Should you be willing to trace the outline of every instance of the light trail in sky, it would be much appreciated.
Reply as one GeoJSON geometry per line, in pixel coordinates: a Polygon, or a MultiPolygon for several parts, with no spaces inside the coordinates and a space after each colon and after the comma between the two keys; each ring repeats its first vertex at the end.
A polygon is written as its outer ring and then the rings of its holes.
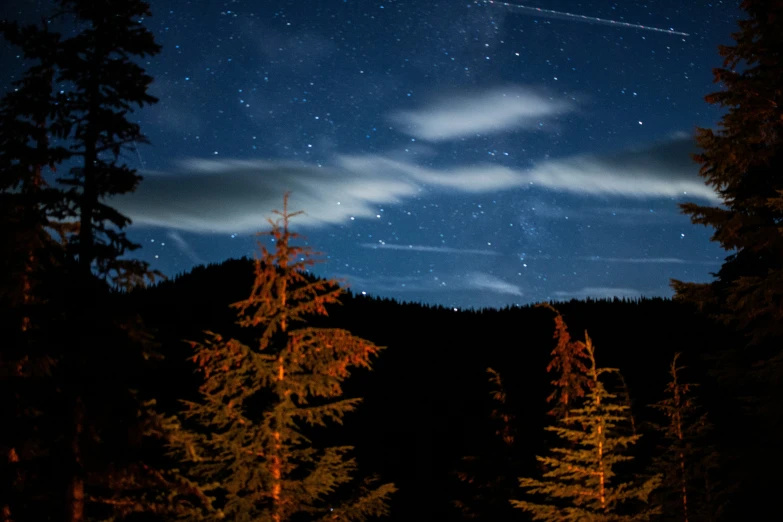
{"type": "Polygon", "coordinates": [[[526,14],[549,18],[590,23],[594,23],[612,26],[638,29],[663,33],[674,35],[689,36],[688,33],[681,32],[670,29],[665,29],[624,22],[557,11],[527,6],[500,1],[488,0],[480,0],[475,3],[480,3],[503,6],[526,14]]]}

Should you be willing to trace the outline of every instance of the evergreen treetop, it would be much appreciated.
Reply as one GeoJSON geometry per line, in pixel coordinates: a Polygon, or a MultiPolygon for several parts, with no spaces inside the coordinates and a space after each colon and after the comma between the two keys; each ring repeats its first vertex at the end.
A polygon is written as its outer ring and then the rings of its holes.
{"type": "Polygon", "coordinates": [[[783,334],[783,310],[779,305],[783,296],[783,157],[783,34],[780,30],[783,8],[782,2],[766,0],[743,0],[740,6],[751,18],[739,21],[739,31],[731,34],[735,44],[719,46],[719,53],[724,58],[723,67],[714,69],[714,79],[725,88],[707,96],[706,102],[728,109],[720,121],[718,130],[699,128],[697,142],[702,151],[693,157],[701,164],[700,175],[714,188],[723,204],[718,207],[685,203],[680,206],[694,223],[712,227],[714,231],[712,238],[730,253],[712,283],[701,284],[672,281],[677,298],[694,302],[727,323],[743,329],[758,343],[783,334]]]}
{"type": "Polygon", "coordinates": [[[616,372],[616,369],[596,367],[595,351],[590,338],[586,335],[584,345],[588,358],[588,373],[590,385],[585,397],[569,409],[568,415],[558,418],[556,425],[547,427],[561,442],[561,446],[552,448],[550,456],[536,457],[545,469],[542,479],[520,478],[519,484],[533,500],[511,500],[512,505],[530,513],[534,520],[583,522],[649,520],[657,511],[646,503],[648,496],[660,482],[658,477],[647,478],[639,483],[624,479],[616,468],[632,460],[629,450],[639,439],[641,435],[626,435],[620,426],[628,421],[628,407],[607,391],[602,380],[603,375],[616,372]]]}
{"type": "Polygon", "coordinates": [[[48,185],[43,174],[46,169],[54,170],[69,154],[64,147],[51,145],[48,124],[58,109],[52,93],[54,66],[51,50],[57,46],[61,38],[59,34],[49,31],[46,24],[21,28],[16,23],[0,22],[0,31],[8,42],[18,47],[24,58],[35,62],[0,100],[0,243],[4,254],[1,259],[0,304],[11,306],[30,302],[43,268],[55,264],[55,257],[61,257],[60,247],[54,243],[48,231],[52,229],[63,233],[63,223],[57,223],[51,218],[54,208],[62,195],[59,190],[48,185]]]}
{"type": "Polygon", "coordinates": [[[279,220],[270,221],[275,248],[271,253],[259,242],[261,256],[255,261],[255,277],[249,298],[231,305],[238,311],[238,325],[252,334],[252,344],[210,333],[205,343],[192,342],[196,352],[193,358],[203,374],[202,402],[188,402],[184,422],[175,422],[171,449],[183,459],[187,475],[213,497],[209,508],[187,516],[191,519],[286,522],[306,513],[308,520],[341,520],[358,522],[387,513],[387,499],[395,489],[392,484],[372,485],[372,481],[355,484],[356,460],[348,456],[351,446],[318,447],[305,425],[323,427],[332,422],[341,423],[345,414],[357,408],[360,398],[342,398],[344,381],[355,367],[370,368],[370,361],[382,349],[341,329],[308,327],[307,316],[326,315],[328,304],[336,304],[342,289],[332,280],[312,280],[303,270],[314,262],[310,249],[290,243],[299,236],[289,231],[289,219],[299,213],[288,213],[287,197],[279,220]]]}
{"type": "Polygon", "coordinates": [[[148,91],[152,79],[136,61],[157,54],[161,50],[151,32],[142,25],[142,20],[151,15],[148,2],[140,0],[57,0],[64,14],[73,17],[80,31],[72,37],[62,40],[56,50],[56,82],[63,88],[58,97],[59,113],[50,127],[57,139],[67,143],[70,157],[78,160],[79,165],[72,168],[57,181],[67,188],[62,216],[79,219],[78,232],[70,238],[70,247],[83,272],[95,271],[126,289],[155,276],[142,261],[121,258],[125,253],[139,247],[128,239],[122,230],[131,220],[107,204],[106,198],[134,191],[142,177],[121,159],[122,152],[147,141],[138,124],[127,117],[137,108],[158,102],[148,91]]]}
{"type": "Polygon", "coordinates": [[[546,369],[549,373],[553,373],[557,376],[551,383],[556,387],[547,398],[547,402],[554,404],[549,414],[560,417],[566,416],[572,405],[584,397],[591,383],[588,373],[587,363],[589,358],[584,342],[572,339],[562,316],[558,310],[548,303],[538,305],[555,312],[555,331],[553,337],[557,342],[551,353],[552,358],[546,369]]]}

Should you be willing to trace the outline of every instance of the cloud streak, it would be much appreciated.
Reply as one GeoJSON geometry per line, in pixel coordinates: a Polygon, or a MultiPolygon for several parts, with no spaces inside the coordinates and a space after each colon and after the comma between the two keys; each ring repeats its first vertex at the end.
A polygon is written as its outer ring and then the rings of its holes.
{"type": "Polygon", "coordinates": [[[522,186],[523,180],[510,169],[491,166],[470,166],[449,171],[432,169],[378,155],[354,156],[343,155],[335,158],[333,167],[324,167],[292,162],[191,159],[182,162],[177,173],[144,173],[144,180],[136,192],[115,199],[112,203],[138,225],[157,226],[202,233],[250,233],[266,226],[266,219],[280,206],[284,192],[291,192],[290,208],[306,210],[306,214],[297,220],[299,226],[319,226],[346,222],[353,217],[375,218],[378,205],[398,203],[427,189],[477,193],[502,190],[522,186]]]}
{"type": "Polygon", "coordinates": [[[579,258],[582,260],[598,262],[617,263],[640,264],[687,264],[710,265],[716,265],[720,263],[719,261],[710,261],[688,260],[677,258],[621,258],[592,256],[579,258]]]}
{"type": "Polygon", "coordinates": [[[198,264],[204,264],[204,262],[186,241],[182,237],[177,231],[170,231],[166,234],[173,240],[177,246],[193,263],[198,264]]]}
{"type": "Polygon", "coordinates": [[[522,297],[523,293],[520,287],[505,281],[489,274],[478,272],[468,273],[467,282],[467,286],[470,288],[483,291],[489,291],[495,293],[522,297]]]}
{"type": "Polygon", "coordinates": [[[523,293],[520,287],[494,276],[480,272],[472,272],[462,276],[455,274],[444,277],[420,276],[395,276],[365,277],[346,274],[335,276],[346,281],[353,292],[361,292],[366,291],[370,293],[395,292],[417,292],[422,293],[471,290],[522,297],[523,293]]]}
{"type": "Polygon", "coordinates": [[[695,148],[690,140],[675,140],[646,149],[605,156],[583,156],[543,162],[528,170],[524,170],[489,164],[465,165],[439,169],[427,167],[385,155],[336,155],[328,166],[282,161],[191,159],[181,162],[175,173],[146,172],[138,190],[131,194],[114,198],[111,203],[132,219],[135,224],[202,233],[250,233],[266,227],[266,218],[280,206],[284,192],[292,192],[290,207],[308,213],[297,220],[298,226],[319,226],[343,223],[353,218],[376,218],[379,205],[399,203],[415,196],[448,192],[473,194],[535,188],[591,196],[619,196],[635,198],[668,197],[689,197],[716,201],[715,193],[702,182],[688,154],[695,148]]]}
{"type": "Polygon", "coordinates": [[[592,156],[582,156],[540,163],[524,175],[530,182],[548,189],[586,195],[611,195],[637,197],[677,197],[688,196],[717,202],[716,193],[697,176],[698,168],[689,155],[696,151],[691,139],[680,139],[666,142],[649,148],[600,157],[592,156]]]}
{"type": "Polygon", "coordinates": [[[424,252],[433,253],[456,254],[467,254],[491,256],[499,255],[496,251],[477,249],[461,249],[446,247],[437,247],[421,245],[408,245],[372,243],[364,243],[360,245],[365,248],[411,252],[424,252]]]}
{"type": "Polygon", "coordinates": [[[585,287],[581,289],[573,291],[558,291],[554,292],[555,296],[560,298],[579,299],[591,298],[602,299],[618,297],[619,298],[633,298],[642,296],[642,292],[636,289],[628,288],[600,287],[585,287]]]}
{"type": "Polygon", "coordinates": [[[517,128],[530,128],[536,126],[543,119],[572,110],[572,106],[564,102],[556,101],[532,90],[519,87],[511,87],[504,89],[495,89],[472,95],[452,96],[438,100],[428,107],[409,111],[400,111],[392,114],[389,119],[403,126],[402,131],[423,140],[435,142],[474,136],[478,134],[493,134],[517,128]]]}

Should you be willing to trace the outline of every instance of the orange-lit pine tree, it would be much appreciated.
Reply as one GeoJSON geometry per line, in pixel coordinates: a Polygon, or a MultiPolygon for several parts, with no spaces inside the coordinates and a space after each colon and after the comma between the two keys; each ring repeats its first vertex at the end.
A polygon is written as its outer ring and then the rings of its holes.
{"type": "Polygon", "coordinates": [[[551,456],[536,458],[546,469],[541,479],[520,478],[519,482],[530,500],[511,500],[512,505],[530,513],[534,520],[566,522],[637,520],[649,520],[658,511],[647,504],[647,498],[659,483],[659,477],[645,478],[638,484],[624,479],[617,475],[617,466],[633,460],[627,451],[639,440],[640,435],[624,435],[620,425],[628,422],[628,406],[607,391],[601,376],[618,371],[611,368],[598,368],[595,359],[595,350],[587,333],[583,345],[588,358],[587,372],[590,385],[585,398],[570,403],[568,414],[558,419],[557,425],[545,428],[554,433],[563,445],[551,449],[551,456]]]}
{"type": "Polygon", "coordinates": [[[670,380],[665,389],[666,397],[652,406],[665,417],[667,422],[653,425],[663,436],[664,445],[662,453],[655,459],[653,466],[663,477],[662,485],[655,493],[657,503],[661,505],[667,516],[666,520],[692,522],[714,520],[718,510],[719,502],[714,474],[717,460],[714,450],[706,443],[705,437],[711,428],[706,413],[700,412],[693,394],[694,384],[681,381],[680,372],[686,368],[677,364],[681,353],[676,353],[669,367],[670,380]]]}
{"type": "Polygon", "coordinates": [[[387,498],[396,490],[393,484],[374,485],[372,480],[355,483],[356,461],[348,456],[352,446],[319,447],[303,433],[303,425],[318,426],[342,422],[344,415],[356,408],[361,398],[343,398],[342,385],[353,367],[367,368],[381,348],[342,329],[308,327],[307,318],[327,314],[326,306],[337,303],[343,290],[332,280],[311,280],[304,271],[316,262],[310,248],[291,244],[299,236],[289,231],[289,220],[301,212],[288,213],[287,194],[282,212],[274,211],[279,219],[269,220],[272,230],[258,235],[271,235],[275,244],[271,252],[259,242],[261,254],[255,261],[255,279],[249,297],[232,305],[238,312],[237,324],[251,334],[252,344],[208,332],[206,342],[192,342],[196,352],[193,358],[203,375],[200,402],[186,402],[187,410],[171,435],[172,449],[182,457],[186,476],[213,497],[205,509],[195,509],[186,515],[187,520],[215,520],[219,519],[266,522],[286,522],[304,514],[311,521],[361,521],[388,513],[387,498]]]}
{"type": "Polygon", "coordinates": [[[565,417],[574,403],[584,397],[591,383],[588,373],[587,363],[589,359],[584,342],[572,339],[562,316],[558,310],[548,303],[543,303],[538,306],[546,308],[555,313],[555,331],[553,337],[557,342],[551,353],[552,358],[546,369],[548,373],[553,373],[557,376],[551,383],[556,387],[547,398],[547,402],[554,404],[549,413],[557,417],[565,417]]]}

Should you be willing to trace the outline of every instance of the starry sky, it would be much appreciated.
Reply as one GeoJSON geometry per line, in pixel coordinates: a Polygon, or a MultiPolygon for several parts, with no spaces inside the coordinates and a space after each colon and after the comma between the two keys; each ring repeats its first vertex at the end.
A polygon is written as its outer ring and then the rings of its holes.
{"type": "MultiPolygon", "coordinates": [[[[671,296],[670,278],[707,282],[726,254],[709,240],[710,230],[692,225],[676,206],[683,201],[717,204],[714,193],[704,185],[689,154],[697,150],[693,138],[697,126],[714,127],[722,113],[702,99],[717,89],[710,70],[722,64],[716,46],[729,43],[740,14],[737,1],[525,0],[526,8],[465,0],[232,0],[151,0],[153,16],[143,20],[164,50],[144,63],[155,80],[150,90],[161,102],[133,114],[150,140],[123,157],[145,177],[137,192],[111,201],[134,220],[128,235],[144,247],[134,254],[171,277],[194,266],[254,254],[256,233],[290,190],[290,208],[307,212],[291,223],[324,258],[315,273],[343,279],[355,292],[453,307],[497,307],[554,299],[654,296],[671,296]]],[[[35,22],[42,4],[19,0],[4,4],[3,16],[35,22]]],[[[17,72],[24,65],[7,46],[3,51],[3,67],[17,72]]]]}

